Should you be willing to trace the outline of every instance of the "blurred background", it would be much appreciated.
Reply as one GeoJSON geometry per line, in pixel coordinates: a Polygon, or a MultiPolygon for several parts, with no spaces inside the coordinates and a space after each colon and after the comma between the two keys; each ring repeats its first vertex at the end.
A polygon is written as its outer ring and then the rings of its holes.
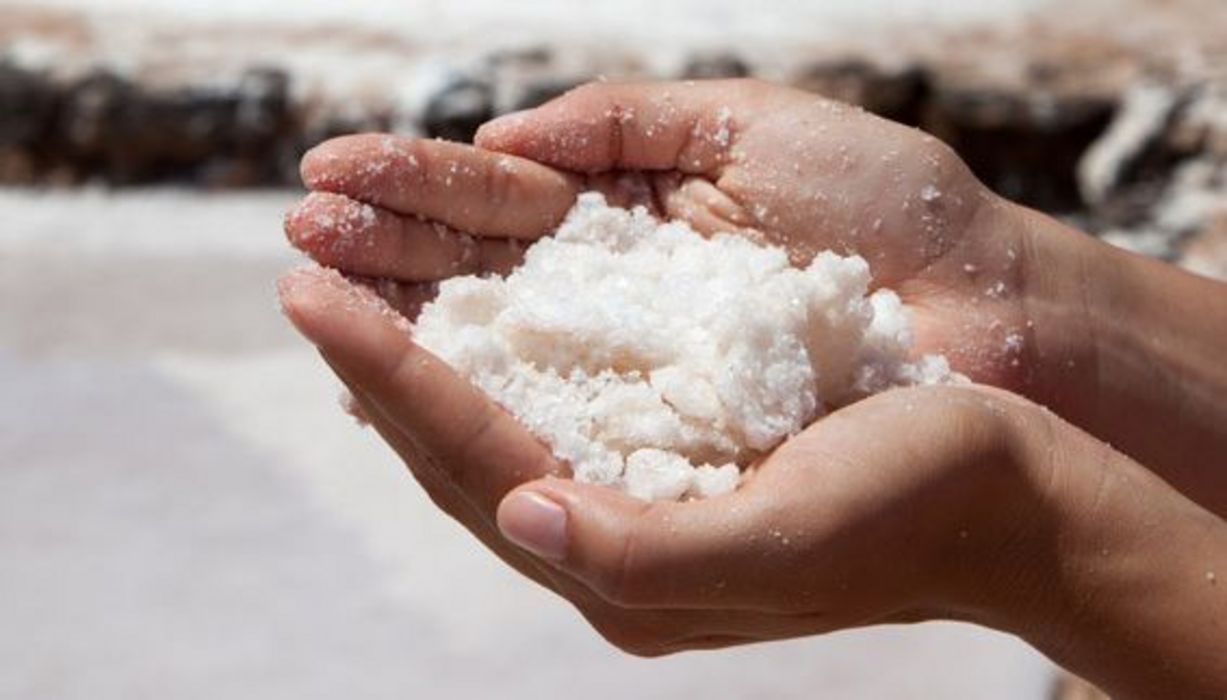
{"type": "Polygon", "coordinates": [[[952,623],[880,628],[805,640],[647,661],[624,656],[603,643],[568,606],[507,570],[432,507],[389,450],[340,414],[335,383],[277,313],[271,281],[297,259],[283,242],[279,219],[297,195],[296,160],[307,147],[331,135],[375,129],[464,140],[490,116],[533,105],[594,78],[760,76],[847,100],[934,133],[952,144],[990,186],[1122,246],[1227,280],[1227,4],[1220,0],[778,0],[767,3],[720,0],[585,2],[562,0],[295,0],[45,0],[34,5],[0,1],[0,514],[0,698],[550,698],[675,698],[1018,698],[1087,697],[1046,660],[1013,637],[952,623]]]}

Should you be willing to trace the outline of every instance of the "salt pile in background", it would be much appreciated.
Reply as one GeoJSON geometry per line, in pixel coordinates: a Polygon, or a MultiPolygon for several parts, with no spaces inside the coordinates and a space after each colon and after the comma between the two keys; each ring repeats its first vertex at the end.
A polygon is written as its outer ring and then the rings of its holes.
{"type": "Polygon", "coordinates": [[[555,235],[541,240],[528,249],[524,263],[506,278],[455,277],[442,283],[437,299],[423,309],[414,330],[415,339],[486,391],[570,464],[577,480],[614,486],[642,499],[665,500],[718,495],[736,488],[743,468],[827,411],[893,386],[945,382],[955,378],[943,356],[928,356],[914,363],[906,360],[912,344],[910,319],[896,294],[884,289],[867,296],[871,275],[865,259],[821,252],[805,270],[792,267],[785,251],[729,234],[704,238],[682,222],[659,222],[643,209],[629,210],[608,206],[600,194],[583,194],[555,235]]]}

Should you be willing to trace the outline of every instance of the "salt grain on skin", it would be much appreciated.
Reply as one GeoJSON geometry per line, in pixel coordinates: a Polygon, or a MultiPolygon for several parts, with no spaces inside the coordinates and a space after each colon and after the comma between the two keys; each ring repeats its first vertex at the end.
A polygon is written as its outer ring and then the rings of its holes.
{"type": "Polygon", "coordinates": [[[1020,352],[1023,346],[1023,336],[1019,333],[1015,332],[1006,336],[1004,343],[1005,350],[1009,353],[1016,353],[1020,352]]]}
{"type": "Polygon", "coordinates": [[[727,106],[723,106],[717,113],[716,118],[717,129],[712,138],[712,142],[718,146],[727,148],[731,142],[731,133],[730,124],[732,116],[731,110],[727,106]]]}
{"type": "Polygon", "coordinates": [[[642,207],[630,210],[608,206],[601,194],[583,194],[556,234],[529,247],[523,265],[507,277],[456,277],[441,283],[437,299],[424,307],[413,332],[416,340],[488,393],[571,465],[576,480],[609,485],[646,500],[706,498],[734,490],[742,477],[740,470],[828,411],[892,386],[960,381],[940,355],[907,362],[913,339],[909,315],[893,291],[868,292],[871,274],[864,259],[821,252],[805,270],[791,267],[786,251],[727,234],[704,238],[682,222],[659,223],[642,207]]]}

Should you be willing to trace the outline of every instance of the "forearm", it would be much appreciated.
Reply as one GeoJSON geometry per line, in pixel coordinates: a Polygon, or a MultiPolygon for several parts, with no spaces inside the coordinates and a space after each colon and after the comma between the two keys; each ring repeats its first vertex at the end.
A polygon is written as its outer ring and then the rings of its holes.
{"type": "Polygon", "coordinates": [[[1036,368],[1023,392],[1146,465],[1188,496],[1218,514],[1227,514],[1227,415],[1227,284],[1199,277],[1165,264],[1113,248],[1036,213],[1017,207],[1017,219],[1028,242],[1028,312],[1034,322],[1031,364],[1036,368]]]}
{"type": "Polygon", "coordinates": [[[1033,441],[1032,459],[1051,460],[1043,477],[1047,519],[1025,548],[1027,565],[1047,568],[1034,579],[1040,583],[1010,611],[1004,626],[1019,634],[1062,664],[1101,685],[1114,697],[1227,697],[1227,523],[1188,500],[1138,464],[1068,426],[1058,426],[1055,438],[1033,441]]]}

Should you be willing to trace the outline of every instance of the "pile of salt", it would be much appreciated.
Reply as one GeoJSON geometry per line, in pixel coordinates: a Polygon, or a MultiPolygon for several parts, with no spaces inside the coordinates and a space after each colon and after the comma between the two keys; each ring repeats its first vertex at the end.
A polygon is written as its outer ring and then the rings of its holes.
{"type": "Polygon", "coordinates": [[[912,343],[910,317],[895,293],[883,289],[867,295],[871,273],[865,259],[822,252],[804,270],[791,266],[785,251],[732,235],[701,236],[683,222],[659,222],[642,208],[629,210],[608,206],[601,194],[583,194],[554,236],[543,238],[528,249],[524,263],[505,278],[465,276],[443,281],[437,299],[424,308],[413,330],[415,340],[483,389],[570,464],[576,479],[609,485],[648,500],[708,497],[735,489],[745,467],[829,410],[893,386],[956,380],[941,355],[908,362],[912,343]]]}

